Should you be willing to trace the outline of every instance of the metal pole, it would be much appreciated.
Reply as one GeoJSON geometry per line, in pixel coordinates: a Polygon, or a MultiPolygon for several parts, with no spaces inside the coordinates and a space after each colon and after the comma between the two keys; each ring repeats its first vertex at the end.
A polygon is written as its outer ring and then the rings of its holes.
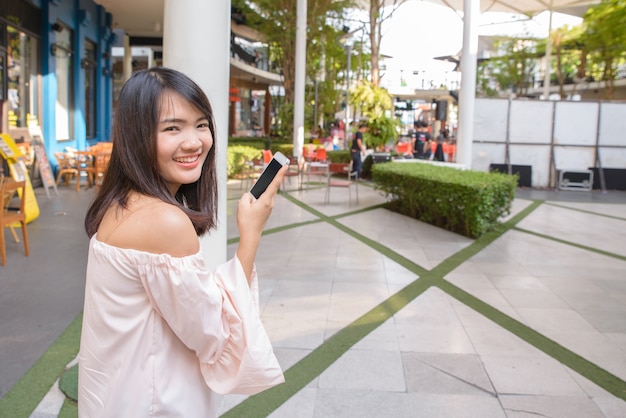
{"type": "Polygon", "coordinates": [[[348,149],[349,145],[351,131],[350,130],[350,103],[349,105],[350,97],[350,80],[351,58],[352,41],[349,37],[346,41],[347,59],[346,89],[346,109],[345,138],[344,149],[348,149]]]}

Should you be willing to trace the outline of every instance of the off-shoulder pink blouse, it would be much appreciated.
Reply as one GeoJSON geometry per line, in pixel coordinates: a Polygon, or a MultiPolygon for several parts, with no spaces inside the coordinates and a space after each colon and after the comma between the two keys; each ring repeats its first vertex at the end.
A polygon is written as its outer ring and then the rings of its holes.
{"type": "Polygon", "coordinates": [[[239,261],[236,257],[220,266],[213,272],[208,272],[201,253],[179,258],[170,256],[114,247],[98,241],[95,234],[90,241],[79,363],[79,417],[214,417],[217,413],[217,394],[233,393],[254,394],[284,381],[283,375],[259,316],[258,307],[258,284],[256,270],[249,285],[239,261]]]}

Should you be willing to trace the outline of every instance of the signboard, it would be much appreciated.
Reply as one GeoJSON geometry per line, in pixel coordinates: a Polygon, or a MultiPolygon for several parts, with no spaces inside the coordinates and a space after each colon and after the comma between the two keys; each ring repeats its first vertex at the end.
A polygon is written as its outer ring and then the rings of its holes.
{"type": "Polygon", "coordinates": [[[29,174],[24,162],[24,158],[13,139],[7,134],[0,134],[0,156],[6,160],[8,164],[11,176],[14,180],[19,181],[26,180],[26,186],[25,190],[26,196],[26,208],[25,206],[26,222],[28,223],[34,220],[39,216],[40,212],[29,174]]]}
{"type": "Polygon", "coordinates": [[[50,190],[51,186],[54,190],[56,195],[58,196],[58,192],[54,176],[48,160],[44,145],[39,141],[34,141],[31,146],[33,147],[35,154],[35,164],[37,165],[43,184],[47,197],[50,198],[49,188],[50,190]]]}

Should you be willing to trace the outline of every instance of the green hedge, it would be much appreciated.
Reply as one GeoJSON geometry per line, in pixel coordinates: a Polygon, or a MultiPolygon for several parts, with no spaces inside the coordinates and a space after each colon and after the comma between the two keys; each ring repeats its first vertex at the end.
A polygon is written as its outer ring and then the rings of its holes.
{"type": "Polygon", "coordinates": [[[230,179],[241,173],[243,165],[246,160],[262,159],[262,154],[261,149],[247,145],[229,145],[227,151],[227,174],[230,179]]]}
{"type": "Polygon", "coordinates": [[[410,163],[391,162],[372,165],[373,180],[376,188],[383,191],[391,199],[390,208],[396,211],[442,228],[472,238],[477,238],[497,226],[499,217],[509,214],[517,183],[517,176],[493,172],[489,173],[458,169],[423,163],[410,163]]]}

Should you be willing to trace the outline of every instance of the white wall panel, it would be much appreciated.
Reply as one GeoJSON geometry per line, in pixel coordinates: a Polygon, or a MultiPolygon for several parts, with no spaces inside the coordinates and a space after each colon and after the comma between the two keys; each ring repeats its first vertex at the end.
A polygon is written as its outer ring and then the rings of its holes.
{"type": "Polygon", "coordinates": [[[474,143],[473,147],[472,170],[488,172],[490,164],[505,164],[505,144],[479,143],[474,143]]]}
{"type": "Polygon", "coordinates": [[[612,148],[600,147],[599,150],[600,161],[603,168],[611,168],[626,169],[626,148],[612,148]]]}
{"type": "Polygon", "coordinates": [[[549,187],[550,155],[550,147],[542,145],[510,145],[510,163],[513,165],[527,165],[532,166],[532,187],[549,187]]]}
{"type": "Polygon", "coordinates": [[[552,132],[553,110],[554,103],[543,101],[526,101],[518,100],[511,103],[510,125],[509,130],[510,142],[527,143],[542,143],[546,144],[551,142],[552,132]]]}
{"type": "Polygon", "coordinates": [[[596,145],[598,120],[599,103],[589,102],[557,102],[555,105],[555,117],[554,144],[571,145],[587,145],[592,146],[596,145]]]}
{"type": "Polygon", "coordinates": [[[595,148],[566,146],[555,146],[554,149],[556,170],[565,170],[574,171],[587,170],[591,167],[595,167],[595,148]]]}
{"type": "Polygon", "coordinates": [[[507,134],[507,124],[509,100],[499,99],[490,99],[480,98],[476,100],[474,120],[474,141],[492,141],[505,142],[507,134]]]}
{"type": "Polygon", "coordinates": [[[602,103],[600,110],[599,145],[616,145],[626,147],[626,103],[602,103]]]}

